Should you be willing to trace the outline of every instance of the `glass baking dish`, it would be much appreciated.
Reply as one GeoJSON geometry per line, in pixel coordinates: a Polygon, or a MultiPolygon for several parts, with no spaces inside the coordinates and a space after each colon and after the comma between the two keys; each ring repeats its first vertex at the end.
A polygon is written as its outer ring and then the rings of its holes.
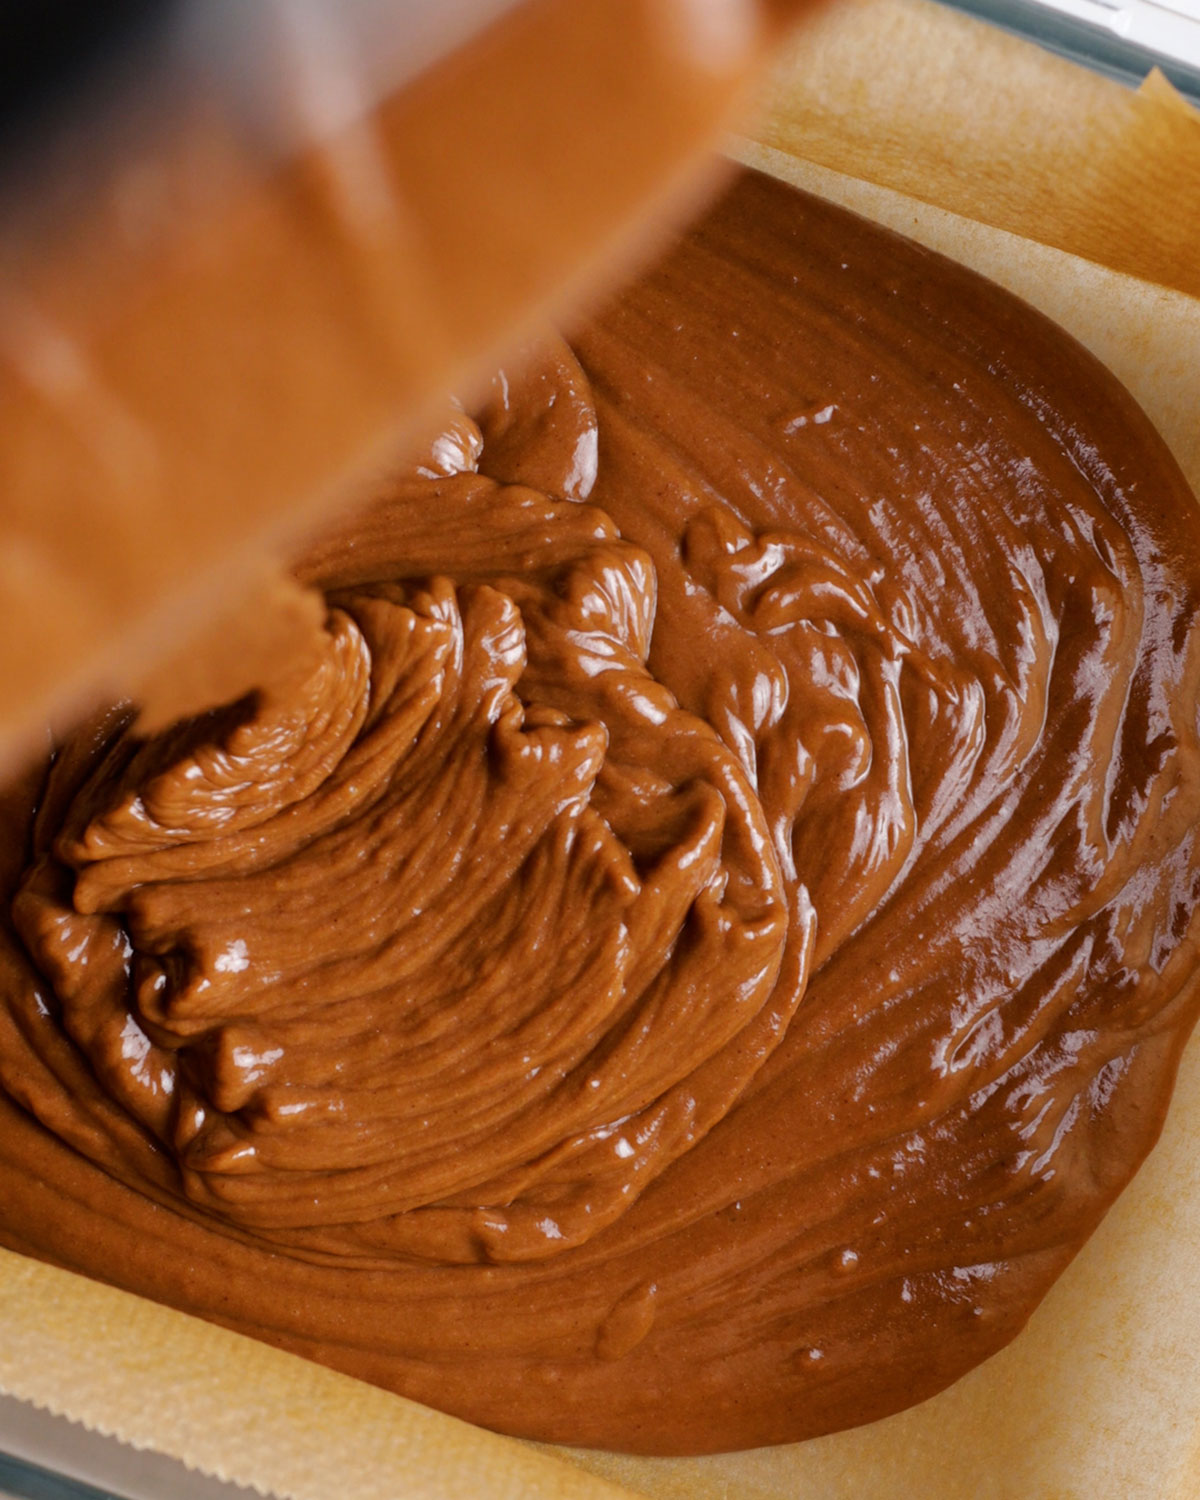
{"type": "MultiPolygon", "coordinates": [[[[1171,0],[1160,5],[1151,0],[943,0],[948,4],[1134,87],[1156,66],[1185,95],[1200,105],[1200,0],[1171,0]]],[[[170,1458],[137,1451],[5,1397],[0,1397],[0,1500],[188,1500],[236,1500],[252,1492],[195,1474],[170,1458]]]]}
{"type": "Polygon", "coordinates": [[[1085,65],[1102,74],[1134,87],[1156,66],[1181,93],[1200,105],[1200,0],[942,0],[949,5],[1029,39],[1051,51],[1085,65]]]}

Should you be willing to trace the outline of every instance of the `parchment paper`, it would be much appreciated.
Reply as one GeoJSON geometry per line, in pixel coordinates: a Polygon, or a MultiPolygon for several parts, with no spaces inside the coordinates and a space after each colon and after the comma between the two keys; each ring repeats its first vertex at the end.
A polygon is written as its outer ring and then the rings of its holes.
{"type": "MultiPolygon", "coordinates": [[[[575,1500],[625,1493],[704,1500],[910,1500],[1186,1500],[1200,1490],[1200,1046],[1187,1053],[1163,1142],[1016,1343],[940,1397],[878,1425],[803,1445],[699,1460],[648,1460],[540,1449],[490,1435],[250,1341],[18,1257],[0,1253],[0,1389],[221,1476],[292,1497],[560,1497],[575,1500]]],[[[745,159],[847,203],[986,272],[1058,318],[1114,369],[1138,396],[1200,489],[1200,252],[1200,120],[1156,80],[1137,96],[970,20],[912,0],[846,0],[801,37],[767,92],[765,113],[738,150],[745,159]]]]}

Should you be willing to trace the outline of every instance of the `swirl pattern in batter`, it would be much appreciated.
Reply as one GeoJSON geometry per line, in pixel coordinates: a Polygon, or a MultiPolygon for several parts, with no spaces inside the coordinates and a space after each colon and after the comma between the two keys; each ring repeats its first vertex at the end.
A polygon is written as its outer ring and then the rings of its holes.
{"type": "Polygon", "coordinates": [[[325,650],[306,680],[142,739],[120,709],[81,729],[8,804],[10,909],[0,1012],[0,1240],[228,1323],[484,1423],[522,1434],[646,1451],[697,1451],[795,1439],[881,1416],[939,1389],[1011,1338],[1153,1145],[1195,1007],[1200,859],[1200,517],[1174,462],[1124,391],[1070,339],[1007,294],[914,245],[748,172],[675,250],[564,345],[548,338],[473,419],[456,413],[423,459],[298,564],[329,606],[325,650]]]}

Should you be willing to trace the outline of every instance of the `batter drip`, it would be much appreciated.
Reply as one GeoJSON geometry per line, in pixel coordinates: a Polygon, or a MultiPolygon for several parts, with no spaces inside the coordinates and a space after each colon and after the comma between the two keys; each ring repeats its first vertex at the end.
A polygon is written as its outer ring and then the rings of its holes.
{"type": "Polygon", "coordinates": [[[1193,500],[1167,451],[1124,391],[1068,337],[1004,292],[905,240],[747,172],[675,251],[583,328],[499,375],[481,413],[454,413],[429,453],[297,564],[328,602],[327,646],[308,678],[143,739],[120,709],[83,728],[8,802],[10,911],[0,1012],[0,1240],[227,1323],[473,1419],[520,1434],[651,1452],[699,1451],[795,1439],[882,1416],[939,1389],[1012,1338],[1154,1143],[1194,1011],[1200,856],[1200,530],[1193,500]]]}

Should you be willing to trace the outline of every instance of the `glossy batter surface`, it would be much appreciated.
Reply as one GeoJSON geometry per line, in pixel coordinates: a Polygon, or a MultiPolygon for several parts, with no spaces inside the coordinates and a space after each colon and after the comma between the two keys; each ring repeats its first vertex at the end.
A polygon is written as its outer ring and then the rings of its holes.
{"type": "Polygon", "coordinates": [[[523,370],[502,372],[477,419],[455,414],[424,460],[299,564],[328,600],[328,644],[308,679],[142,740],[118,711],[85,728],[9,798],[0,1052],[0,1240],[241,1328],[478,1421],[524,1435],[647,1451],[700,1451],[795,1439],[878,1417],[938,1390],[1011,1338],[1154,1143],[1194,1010],[1200,864],[1200,519],[1173,461],[1123,390],[1061,331],[979,278],[852,216],[747,172],[671,255],[563,346],[549,338],[523,370]]]}

